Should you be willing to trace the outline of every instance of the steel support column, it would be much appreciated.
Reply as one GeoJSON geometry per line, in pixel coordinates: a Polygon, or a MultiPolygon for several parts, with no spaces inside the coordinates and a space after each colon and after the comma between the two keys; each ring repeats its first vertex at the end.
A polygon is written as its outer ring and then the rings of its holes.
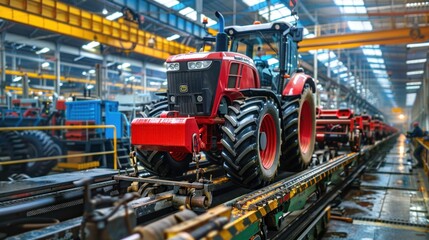
{"type": "Polygon", "coordinates": [[[55,74],[56,78],[54,82],[54,92],[60,95],[61,81],[61,67],[60,50],[61,46],[59,42],[57,40],[55,47],[56,45],[55,52],[55,74]]]}
{"type": "Polygon", "coordinates": [[[5,46],[5,42],[6,32],[0,32],[0,68],[1,72],[0,79],[0,103],[5,103],[5,90],[4,90],[6,86],[6,59],[5,46]]]}

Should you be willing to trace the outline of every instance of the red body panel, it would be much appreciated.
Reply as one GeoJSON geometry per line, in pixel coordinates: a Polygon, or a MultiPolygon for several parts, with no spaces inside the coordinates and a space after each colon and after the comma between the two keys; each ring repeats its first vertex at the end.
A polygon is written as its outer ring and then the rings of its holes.
{"type": "Polygon", "coordinates": [[[355,128],[359,128],[359,120],[357,123],[353,117],[353,111],[349,109],[323,109],[317,108],[316,131],[316,141],[322,143],[326,141],[326,136],[330,135],[343,136],[336,138],[341,141],[339,142],[346,143],[349,141],[349,133],[355,130],[355,128]]]}
{"type": "Polygon", "coordinates": [[[192,153],[192,138],[194,134],[199,134],[198,126],[195,118],[191,117],[186,118],[137,118],[132,121],[131,128],[131,143],[144,150],[157,151],[164,151],[181,152],[192,153]]]}

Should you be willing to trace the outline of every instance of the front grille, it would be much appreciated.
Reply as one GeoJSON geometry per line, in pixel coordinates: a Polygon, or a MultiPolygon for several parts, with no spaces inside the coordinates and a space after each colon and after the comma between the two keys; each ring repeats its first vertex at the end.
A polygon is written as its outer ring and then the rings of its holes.
{"type": "Polygon", "coordinates": [[[181,62],[180,67],[181,71],[167,73],[168,89],[169,110],[178,111],[180,115],[185,116],[189,115],[193,116],[200,115],[210,115],[212,108],[218,82],[221,64],[221,61],[213,61],[212,65],[207,69],[199,71],[187,70],[187,62],[181,62]],[[202,102],[197,101],[198,96],[203,98],[202,102]],[[170,96],[174,96],[175,100],[173,103],[170,96]]]}

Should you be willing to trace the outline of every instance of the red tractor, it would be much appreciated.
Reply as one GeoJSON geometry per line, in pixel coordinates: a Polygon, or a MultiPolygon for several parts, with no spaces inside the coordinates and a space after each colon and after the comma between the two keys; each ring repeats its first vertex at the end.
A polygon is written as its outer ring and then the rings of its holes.
{"type": "Polygon", "coordinates": [[[351,109],[331,109],[327,110],[321,109],[317,109],[317,114],[316,127],[317,131],[316,136],[316,140],[320,148],[324,148],[326,146],[338,149],[341,144],[346,144],[348,143],[352,152],[357,152],[361,150],[362,130],[363,125],[360,118],[356,119],[355,118],[351,109]]]}
{"type": "Polygon", "coordinates": [[[370,115],[364,114],[360,115],[355,117],[356,121],[360,122],[362,126],[361,125],[362,133],[362,142],[367,145],[373,145],[375,142],[375,137],[374,124],[370,115]]]}
{"type": "Polygon", "coordinates": [[[200,52],[184,54],[169,57],[166,62],[168,87],[166,98],[156,102],[146,108],[142,118],[134,119],[131,125],[131,142],[136,148],[136,157],[148,171],[161,177],[174,178],[183,175],[188,169],[190,163],[201,150],[211,162],[222,164],[227,176],[236,183],[249,188],[256,188],[267,184],[273,180],[280,165],[287,170],[299,171],[306,168],[311,160],[314,148],[315,136],[315,105],[314,96],[316,89],[314,80],[297,66],[298,59],[297,42],[302,41],[302,29],[285,22],[277,22],[253,25],[224,27],[224,20],[220,12],[215,12],[219,20],[220,30],[215,39],[216,44],[214,52],[200,52]]]}

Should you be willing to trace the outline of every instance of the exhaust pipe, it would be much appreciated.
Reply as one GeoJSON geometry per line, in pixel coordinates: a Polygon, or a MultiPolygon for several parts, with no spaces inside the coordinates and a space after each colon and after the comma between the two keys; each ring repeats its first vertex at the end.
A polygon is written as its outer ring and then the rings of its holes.
{"type": "Polygon", "coordinates": [[[226,33],[224,32],[225,22],[223,15],[218,11],[216,11],[214,15],[218,18],[219,30],[218,34],[216,36],[216,46],[215,50],[216,52],[220,52],[227,51],[228,45],[228,37],[226,33]]]}

